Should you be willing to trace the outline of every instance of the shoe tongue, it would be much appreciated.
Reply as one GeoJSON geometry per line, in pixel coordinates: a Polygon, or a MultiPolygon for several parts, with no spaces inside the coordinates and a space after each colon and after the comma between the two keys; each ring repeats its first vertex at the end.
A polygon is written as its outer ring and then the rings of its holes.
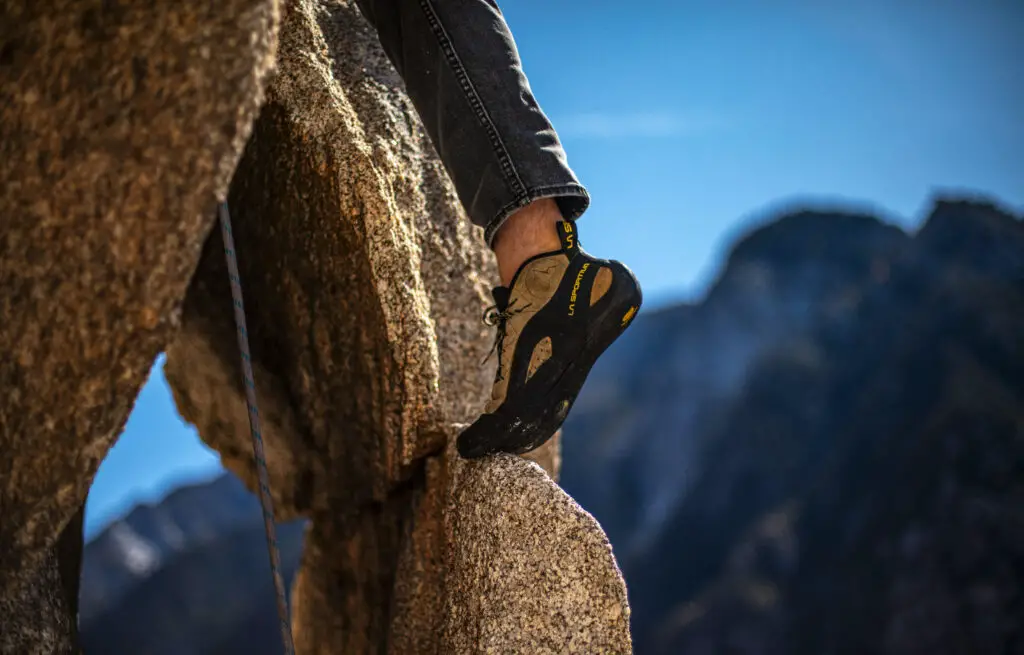
{"type": "Polygon", "coordinates": [[[502,286],[492,288],[492,296],[499,311],[504,312],[508,307],[510,296],[510,289],[502,286]]]}

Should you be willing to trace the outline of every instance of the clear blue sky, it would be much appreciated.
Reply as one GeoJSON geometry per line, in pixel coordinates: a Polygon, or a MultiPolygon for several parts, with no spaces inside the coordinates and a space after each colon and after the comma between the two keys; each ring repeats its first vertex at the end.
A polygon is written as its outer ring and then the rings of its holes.
{"type": "MultiPolygon", "coordinates": [[[[587,250],[627,261],[644,284],[649,306],[701,293],[736,232],[770,208],[796,200],[866,204],[905,226],[916,225],[934,188],[989,192],[1014,207],[1024,207],[1024,5],[1020,0],[879,0],[849,1],[671,0],[626,3],[608,0],[507,0],[504,7],[537,97],[564,139],[571,163],[593,195],[594,205],[580,225],[587,250]]],[[[89,498],[86,529],[89,534],[139,501],[156,501],[173,487],[218,473],[219,461],[178,418],[157,363],[123,435],[101,468],[89,498]]]]}

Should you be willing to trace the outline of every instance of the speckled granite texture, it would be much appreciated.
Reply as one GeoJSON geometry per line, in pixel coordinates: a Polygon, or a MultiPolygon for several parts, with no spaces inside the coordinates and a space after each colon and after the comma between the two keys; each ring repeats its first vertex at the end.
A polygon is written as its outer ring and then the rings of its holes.
{"type": "Polygon", "coordinates": [[[59,553],[80,548],[80,533],[62,531],[83,505],[94,472],[121,429],[154,360],[175,329],[182,298],[213,222],[217,197],[223,195],[247,139],[273,62],[279,13],[276,0],[226,0],[214,3],[156,3],[140,0],[0,1],[0,260],[0,628],[0,653],[70,652],[74,638],[68,605],[78,566],[61,567],[59,553]]]}
{"type": "MultiPolygon", "coordinates": [[[[303,565],[292,590],[295,639],[300,654],[339,653],[629,652],[628,611],[623,583],[602,530],[537,465],[520,457],[497,457],[466,464],[450,449],[457,427],[481,410],[494,368],[481,365],[494,337],[479,319],[496,276],[480,230],[470,225],[399,81],[368,26],[349,1],[292,0],[279,13],[272,2],[177,10],[112,3],[75,4],[59,15],[19,5],[6,13],[0,74],[5,75],[4,176],[16,191],[3,197],[0,303],[10,322],[0,325],[0,349],[15,355],[0,362],[0,379],[12,391],[0,404],[2,607],[17,629],[4,628],[1,652],[61,652],[72,647],[68,578],[60,564],[79,542],[60,532],[81,505],[96,466],[120,430],[154,356],[166,347],[166,374],[181,413],[249,486],[255,481],[220,234],[211,229],[217,197],[227,191],[233,218],[272,485],[280,518],[310,517],[303,565]],[[24,25],[25,38],[6,31],[9,16],[24,25]],[[262,85],[276,49],[276,70],[264,93],[262,85]],[[50,56],[20,60],[22,49],[50,56]]],[[[560,458],[555,440],[532,457],[554,474],[560,458]]]]}

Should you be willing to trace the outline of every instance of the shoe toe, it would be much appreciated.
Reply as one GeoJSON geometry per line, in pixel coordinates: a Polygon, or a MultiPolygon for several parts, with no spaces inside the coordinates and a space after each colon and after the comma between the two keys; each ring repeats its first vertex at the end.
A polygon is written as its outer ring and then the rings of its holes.
{"type": "Polygon", "coordinates": [[[456,446],[459,453],[463,458],[471,459],[485,456],[499,450],[498,446],[502,441],[508,430],[504,422],[495,414],[483,414],[459,435],[456,442],[456,446]]]}

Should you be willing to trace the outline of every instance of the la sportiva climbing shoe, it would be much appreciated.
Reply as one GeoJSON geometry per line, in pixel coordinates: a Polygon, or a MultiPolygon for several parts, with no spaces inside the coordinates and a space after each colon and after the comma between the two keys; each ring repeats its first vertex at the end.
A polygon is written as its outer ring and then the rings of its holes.
{"type": "Polygon", "coordinates": [[[581,250],[574,222],[562,221],[557,225],[562,249],[532,257],[519,268],[508,287],[496,287],[492,292],[495,303],[485,316],[485,322],[496,327],[495,351],[498,359],[491,399],[481,416],[458,436],[457,449],[464,458],[478,458],[495,452],[524,453],[543,445],[562,425],[595,361],[629,325],[643,302],[641,288],[631,271],[619,262],[597,259],[581,250]]]}

